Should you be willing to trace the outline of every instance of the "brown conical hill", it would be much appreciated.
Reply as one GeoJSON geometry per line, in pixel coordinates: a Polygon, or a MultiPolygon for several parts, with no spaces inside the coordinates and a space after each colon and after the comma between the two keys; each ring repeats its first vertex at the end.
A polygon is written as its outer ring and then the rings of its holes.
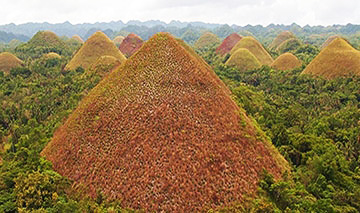
{"type": "Polygon", "coordinates": [[[231,56],[237,49],[241,48],[245,48],[249,50],[259,61],[262,65],[270,65],[273,61],[272,57],[270,55],[265,49],[260,42],[258,42],[255,38],[251,37],[244,37],[234,46],[230,52],[231,56]]]}
{"type": "Polygon", "coordinates": [[[300,67],[302,64],[300,60],[294,55],[291,53],[285,53],[276,58],[276,60],[271,64],[271,68],[272,67],[279,70],[291,70],[300,67]]]}
{"type": "Polygon", "coordinates": [[[288,31],[284,31],[280,33],[277,36],[272,42],[269,46],[269,49],[275,49],[282,43],[287,40],[292,38],[296,38],[296,37],[292,32],[288,31]]]}
{"type": "Polygon", "coordinates": [[[198,50],[210,47],[215,46],[221,43],[221,41],[214,33],[208,32],[206,32],[200,36],[198,40],[194,43],[194,48],[198,50]]]}
{"type": "Polygon", "coordinates": [[[3,52],[1,53],[0,54],[0,71],[2,71],[5,73],[9,73],[11,69],[18,67],[23,65],[23,61],[18,58],[14,55],[8,52],[3,52]]]}
{"type": "Polygon", "coordinates": [[[328,37],[326,41],[322,44],[320,48],[321,50],[328,46],[331,42],[337,38],[341,38],[341,37],[337,35],[333,35],[333,36],[328,37]]]}
{"type": "Polygon", "coordinates": [[[230,97],[226,88],[219,85],[212,70],[191,54],[171,34],[159,33],[150,38],[137,53],[101,81],[80,103],[78,107],[70,116],[63,126],[56,131],[53,138],[41,154],[51,161],[57,172],[86,187],[92,197],[96,197],[96,190],[102,191],[106,196],[120,200],[122,207],[151,211],[180,212],[197,212],[206,209],[229,205],[237,201],[241,201],[244,195],[255,193],[262,169],[266,169],[276,177],[280,177],[287,164],[271,145],[254,126],[252,122],[230,97]]]}
{"type": "Polygon", "coordinates": [[[117,48],[113,42],[102,32],[98,31],[91,36],[82,46],[76,53],[74,56],[66,66],[64,70],[71,70],[75,69],[80,66],[85,69],[89,68],[91,64],[95,63],[98,58],[102,56],[107,55],[112,56],[118,59],[122,62],[126,60],[124,56],[117,48]]]}
{"type": "Polygon", "coordinates": [[[122,42],[125,38],[126,37],[120,36],[116,36],[113,40],[113,41],[118,48],[122,42]]]}
{"type": "Polygon", "coordinates": [[[82,44],[84,43],[83,39],[78,35],[74,35],[70,38],[82,44]]]}
{"type": "Polygon", "coordinates": [[[299,39],[295,38],[290,38],[280,44],[276,49],[276,51],[280,54],[282,54],[288,52],[297,50],[302,44],[302,43],[299,39]]]}
{"type": "Polygon", "coordinates": [[[247,49],[243,48],[240,48],[236,50],[227,61],[225,64],[228,66],[236,67],[239,71],[243,71],[256,69],[262,66],[261,65],[261,64],[255,56],[247,49]]]}
{"type": "Polygon", "coordinates": [[[315,57],[302,73],[303,74],[309,74],[317,76],[321,76],[326,79],[332,79],[338,77],[345,77],[353,75],[360,75],[360,52],[352,47],[348,42],[341,38],[336,38],[315,57]]]}
{"type": "Polygon", "coordinates": [[[133,33],[130,33],[121,43],[119,47],[120,51],[127,57],[129,57],[133,55],[138,49],[140,49],[144,42],[143,41],[140,37],[133,33]]]}
{"type": "Polygon", "coordinates": [[[224,55],[230,52],[231,50],[242,37],[239,34],[235,33],[230,34],[232,35],[227,36],[218,48],[216,49],[216,53],[221,54],[219,55],[224,55]]]}

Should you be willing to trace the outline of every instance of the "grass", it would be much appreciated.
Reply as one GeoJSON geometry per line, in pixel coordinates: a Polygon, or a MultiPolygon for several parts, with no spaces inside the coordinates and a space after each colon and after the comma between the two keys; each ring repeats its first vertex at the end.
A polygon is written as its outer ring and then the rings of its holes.
{"type": "Polygon", "coordinates": [[[124,36],[116,36],[113,40],[113,41],[118,48],[119,46],[125,38],[124,36]]]}
{"type": "Polygon", "coordinates": [[[23,65],[23,61],[18,58],[14,55],[8,52],[2,52],[4,53],[0,53],[0,71],[2,71],[5,73],[9,74],[11,69],[17,67],[18,67],[23,65]]]}
{"type": "Polygon", "coordinates": [[[117,48],[113,42],[103,33],[99,31],[93,34],[82,46],[77,52],[67,65],[66,64],[65,70],[73,70],[80,66],[84,68],[84,69],[88,69],[92,64],[96,62],[99,57],[107,55],[112,56],[116,58],[122,62],[126,60],[124,56],[117,48]]]}
{"type": "Polygon", "coordinates": [[[360,52],[352,47],[348,42],[341,38],[336,38],[317,55],[305,69],[301,74],[308,74],[316,76],[320,76],[326,79],[333,79],[339,77],[348,77],[354,75],[360,75],[360,52]]]}
{"type": "Polygon", "coordinates": [[[261,67],[261,64],[255,56],[247,49],[243,48],[240,48],[236,50],[227,61],[226,64],[228,66],[235,67],[240,71],[252,70],[261,67]]]}
{"type": "Polygon", "coordinates": [[[259,61],[262,65],[270,65],[273,61],[272,57],[270,55],[264,48],[261,44],[262,43],[258,42],[255,38],[251,37],[244,37],[234,46],[230,52],[231,55],[235,53],[237,49],[241,48],[245,48],[249,50],[259,61]]]}
{"type": "Polygon", "coordinates": [[[46,59],[51,59],[55,58],[59,59],[62,57],[60,55],[54,52],[52,52],[45,54],[43,57],[46,59]]]}
{"type": "Polygon", "coordinates": [[[300,67],[302,64],[300,60],[294,55],[291,53],[285,53],[276,58],[276,60],[271,64],[271,68],[272,67],[279,70],[291,70],[300,67]]]}
{"type": "Polygon", "coordinates": [[[221,43],[221,40],[214,34],[210,32],[206,32],[200,36],[198,40],[194,43],[194,48],[198,50],[206,48],[217,45],[221,43]]]}
{"type": "Polygon", "coordinates": [[[284,53],[292,51],[294,51],[299,48],[302,44],[302,43],[299,39],[295,38],[290,38],[281,43],[276,49],[277,52],[281,54],[284,53]]]}
{"type": "Polygon", "coordinates": [[[285,41],[292,38],[296,38],[294,34],[292,32],[288,31],[284,31],[280,33],[277,36],[272,42],[269,46],[269,49],[274,49],[274,50],[276,49],[285,41]]]}
{"type": "Polygon", "coordinates": [[[96,62],[90,66],[89,71],[85,74],[90,75],[94,75],[94,74],[99,76],[102,78],[108,74],[109,74],[112,69],[117,66],[121,64],[121,61],[115,57],[106,55],[107,56],[102,56],[98,58],[96,62]]]}
{"type": "Polygon", "coordinates": [[[236,33],[232,33],[232,34],[225,38],[223,42],[221,44],[216,50],[216,53],[222,55],[228,54],[231,50],[236,44],[238,41],[242,39],[242,38],[243,37],[236,33]]]}
{"type": "Polygon", "coordinates": [[[147,211],[184,212],[197,212],[211,208],[230,205],[235,201],[242,201],[245,195],[254,195],[262,170],[266,169],[279,179],[284,169],[272,156],[274,151],[267,148],[267,144],[255,138],[259,133],[254,124],[229,96],[229,90],[223,86],[211,68],[186,45],[167,33],[159,33],[150,38],[134,55],[107,76],[80,102],[78,107],[55,133],[51,141],[41,153],[53,163],[54,169],[61,174],[86,187],[89,194],[94,198],[98,189],[109,199],[119,199],[123,208],[143,209],[147,211]]]}
{"type": "Polygon", "coordinates": [[[140,37],[133,33],[130,33],[121,43],[119,47],[120,50],[127,58],[133,55],[136,51],[140,49],[144,42],[143,41],[140,37]]]}

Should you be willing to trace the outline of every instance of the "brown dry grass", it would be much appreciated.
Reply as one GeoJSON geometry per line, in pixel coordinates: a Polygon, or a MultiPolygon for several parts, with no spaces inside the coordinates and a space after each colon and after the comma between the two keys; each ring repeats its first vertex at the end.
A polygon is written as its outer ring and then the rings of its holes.
{"type": "Polygon", "coordinates": [[[215,46],[221,43],[221,40],[213,33],[209,32],[205,32],[205,33],[201,35],[197,41],[195,42],[194,47],[196,49],[200,49],[209,48],[207,47],[215,46]]]}
{"type": "Polygon", "coordinates": [[[328,46],[331,42],[337,38],[341,38],[341,37],[337,35],[333,35],[333,36],[328,37],[326,41],[322,44],[320,48],[321,50],[328,46]]]}
{"type": "Polygon", "coordinates": [[[262,65],[270,65],[273,61],[272,57],[271,56],[265,49],[259,41],[252,37],[244,37],[234,46],[230,52],[231,55],[235,53],[237,49],[241,48],[245,48],[249,50],[259,61],[262,65]]]}
{"type": "Polygon", "coordinates": [[[236,67],[239,71],[243,71],[256,69],[262,66],[261,65],[261,64],[255,56],[247,49],[243,48],[240,48],[236,50],[227,61],[225,64],[228,66],[236,67]]]}
{"type": "Polygon", "coordinates": [[[122,62],[118,59],[112,56],[102,56],[98,58],[98,59],[95,63],[90,66],[89,71],[85,74],[90,75],[97,75],[101,77],[108,75],[113,68],[120,65],[121,63],[122,62]]]}
{"type": "Polygon", "coordinates": [[[235,46],[238,41],[242,39],[242,38],[243,37],[236,33],[232,33],[232,34],[225,38],[223,42],[221,44],[216,50],[216,53],[222,55],[224,55],[230,52],[233,47],[235,46]]]}
{"type": "Polygon", "coordinates": [[[352,47],[348,42],[341,38],[335,38],[331,43],[320,52],[318,56],[315,57],[302,73],[303,74],[309,74],[317,76],[321,76],[326,79],[332,79],[338,77],[344,77],[354,75],[360,75],[360,52],[352,47]]]}
{"type": "Polygon", "coordinates": [[[121,43],[119,47],[119,49],[126,57],[130,57],[131,56],[137,51],[140,49],[144,42],[143,41],[139,36],[133,33],[130,33],[121,43]]]}
{"type": "Polygon", "coordinates": [[[93,34],[82,46],[76,53],[74,56],[66,66],[64,70],[71,70],[75,69],[80,66],[85,69],[89,68],[91,64],[95,63],[98,58],[102,56],[107,55],[112,56],[118,59],[122,62],[126,60],[125,56],[120,52],[112,41],[103,33],[99,31],[93,34]]]}
{"type": "Polygon", "coordinates": [[[23,61],[18,58],[14,55],[8,52],[2,52],[4,53],[0,53],[0,71],[4,71],[3,72],[8,74],[12,68],[15,68],[23,65],[23,61]]]}
{"type": "Polygon", "coordinates": [[[119,199],[122,206],[150,211],[181,212],[196,212],[240,202],[245,194],[254,194],[263,168],[280,178],[286,162],[262,135],[253,123],[229,96],[229,90],[218,83],[219,79],[209,66],[204,66],[204,62],[187,51],[185,47],[169,34],[159,33],[150,38],[132,57],[102,80],[80,103],[78,107],[70,116],[64,125],[56,131],[52,140],[42,152],[53,164],[55,170],[79,184],[84,184],[92,198],[96,196],[96,191],[100,190],[110,199],[119,199]]]}
{"type": "Polygon", "coordinates": [[[291,53],[285,53],[276,58],[276,60],[271,64],[271,68],[272,67],[279,70],[291,70],[299,67],[303,64],[301,62],[296,56],[291,53]]]}

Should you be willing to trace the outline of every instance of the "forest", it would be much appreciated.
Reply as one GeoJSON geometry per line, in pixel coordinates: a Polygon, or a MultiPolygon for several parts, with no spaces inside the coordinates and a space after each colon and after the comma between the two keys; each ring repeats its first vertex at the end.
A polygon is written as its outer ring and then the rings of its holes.
{"type": "MultiPolygon", "coordinates": [[[[206,29],[198,27],[172,28],[174,32],[165,27],[127,26],[119,31],[113,31],[107,36],[111,38],[120,35],[125,37],[132,31],[146,41],[149,37],[158,32],[167,31],[191,45],[199,56],[206,61],[231,92],[231,97],[239,107],[244,109],[248,117],[265,133],[265,137],[271,142],[290,165],[290,170],[284,173],[281,179],[274,178],[272,174],[264,170],[258,185],[255,197],[246,197],[243,202],[229,206],[207,209],[208,212],[360,212],[360,78],[357,74],[331,79],[301,73],[322,50],[321,45],[329,36],[341,34],[355,49],[360,47],[360,38],[357,32],[357,26],[347,25],[338,30],[309,27],[289,26],[285,29],[271,25],[264,27],[251,26],[240,28],[226,26],[211,29],[219,38],[219,42],[205,46],[197,46],[196,42],[206,29]],[[285,52],[290,52],[301,60],[301,65],[291,70],[279,70],[269,65],[262,64],[255,68],[244,70],[225,64],[230,57],[230,53],[223,55],[217,53],[217,48],[222,40],[233,32],[245,36],[252,36],[262,43],[273,59],[285,52]],[[268,47],[278,34],[287,29],[295,34],[300,42],[289,46],[279,51],[268,47]]],[[[0,176],[0,212],[146,212],[146,209],[138,209],[123,207],[120,200],[111,200],[99,190],[95,198],[87,195],[81,185],[74,187],[74,182],[55,171],[51,162],[40,154],[47,144],[51,141],[55,131],[60,127],[88,94],[103,79],[103,72],[87,72],[88,68],[79,67],[68,70],[64,68],[83,44],[62,36],[45,47],[30,41],[13,44],[7,39],[1,52],[11,52],[24,62],[23,66],[13,68],[8,72],[0,72],[0,137],[1,141],[0,176]],[[43,57],[50,52],[56,53],[62,57],[43,57]]],[[[87,37],[85,32],[81,37],[85,39],[98,30],[93,28],[87,37]]],[[[104,66],[100,68],[109,72],[108,67],[104,66]]]]}

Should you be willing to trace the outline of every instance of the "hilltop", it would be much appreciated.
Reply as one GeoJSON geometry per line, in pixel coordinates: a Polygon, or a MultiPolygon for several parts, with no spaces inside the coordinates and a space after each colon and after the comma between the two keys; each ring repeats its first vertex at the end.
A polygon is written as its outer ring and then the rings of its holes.
{"type": "Polygon", "coordinates": [[[296,56],[291,53],[285,53],[276,58],[276,60],[271,64],[271,68],[272,67],[279,70],[291,70],[300,67],[302,63],[301,62],[296,56]]]}
{"type": "Polygon", "coordinates": [[[292,32],[288,31],[284,31],[280,33],[277,36],[272,42],[269,46],[269,49],[276,49],[285,41],[289,39],[296,38],[296,37],[292,32]]]}
{"type": "Polygon", "coordinates": [[[243,48],[240,48],[236,50],[227,61],[225,64],[228,66],[232,66],[237,68],[240,71],[252,70],[261,67],[261,64],[255,56],[247,49],[243,48]]]}
{"type": "Polygon", "coordinates": [[[143,41],[140,37],[133,33],[131,33],[126,37],[124,39],[119,46],[119,50],[127,57],[129,57],[132,55],[139,49],[140,49],[144,42],[143,41]]]}
{"type": "Polygon", "coordinates": [[[276,49],[277,52],[281,54],[288,52],[294,51],[299,48],[302,44],[302,42],[297,38],[290,38],[280,44],[276,49]]]}
{"type": "Polygon", "coordinates": [[[337,38],[341,38],[341,37],[337,35],[333,35],[333,36],[328,37],[326,41],[321,45],[320,49],[323,49],[328,46],[331,42],[337,38]]]}
{"type": "Polygon", "coordinates": [[[118,59],[122,62],[126,60],[124,56],[117,48],[113,42],[102,32],[98,31],[91,36],[81,47],[66,66],[64,70],[71,70],[75,69],[80,66],[85,69],[89,68],[91,64],[95,63],[99,57],[107,55],[112,56],[118,59]]]}
{"type": "Polygon", "coordinates": [[[215,46],[221,43],[221,42],[218,36],[217,36],[213,33],[209,32],[205,32],[205,33],[201,35],[199,39],[194,43],[194,48],[199,50],[202,49],[210,47],[215,46]]]}
{"type": "Polygon", "coordinates": [[[30,57],[37,58],[41,57],[42,55],[50,52],[54,52],[59,54],[60,55],[70,55],[72,54],[68,52],[66,43],[59,38],[56,34],[50,31],[40,31],[34,35],[28,42],[22,44],[15,48],[15,51],[22,55],[22,58],[30,57]]]}
{"type": "Polygon", "coordinates": [[[232,34],[226,37],[221,44],[216,50],[216,53],[222,55],[224,55],[230,52],[233,47],[235,46],[238,41],[242,39],[242,38],[243,37],[236,33],[232,33],[232,34]]]}
{"type": "Polygon", "coordinates": [[[341,38],[335,38],[328,46],[321,50],[321,51],[311,62],[305,69],[301,74],[310,74],[316,76],[320,76],[326,79],[332,79],[338,77],[344,77],[354,75],[360,75],[360,52],[352,47],[348,42],[341,38]]]}
{"type": "Polygon", "coordinates": [[[273,61],[272,57],[270,55],[265,49],[259,41],[252,37],[244,37],[234,46],[230,52],[231,55],[235,53],[237,49],[241,48],[245,48],[249,50],[259,61],[262,65],[270,65],[273,61]]]}
{"type": "Polygon", "coordinates": [[[9,73],[12,68],[15,68],[23,65],[23,61],[22,61],[14,55],[8,52],[3,52],[1,53],[0,54],[0,71],[2,71],[5,73],[9,73]]]}
{"type": "Polygon", "coordinates": [[[59,173],[84,186],[89,194],[94,198],[99,190],[110,199],[120,199],[121,206],[149,211],[182,212],[195,212],[228,205],[242,201],[245,195],[254,195],[261,174],[264,168],[278,179],[287,166],[286,162],[255,125],[229,96],[230,92],[210,68],[192,52],[187,51],[191,48],[166,33],[161,33],[155,35],[145,43],[141,49],[117,69],[104,78],[79,104],[77,108],[55,133],[51,141],[41,153],[52,162],[54,169],[59,173]]]}
{"type": "Polygon", "coordinates": [[[116,36],[113,40],[113,41],[118,48],[122,42],[125,38],[126,37],[120,36],[116,36]]]}
{"type": "Polygon", "coordinates": [[[74,35],[70,38],[74,40],[75,40],[80,43],[83,44],[84,42],[84,40],[78,35],[74,35]]]}

